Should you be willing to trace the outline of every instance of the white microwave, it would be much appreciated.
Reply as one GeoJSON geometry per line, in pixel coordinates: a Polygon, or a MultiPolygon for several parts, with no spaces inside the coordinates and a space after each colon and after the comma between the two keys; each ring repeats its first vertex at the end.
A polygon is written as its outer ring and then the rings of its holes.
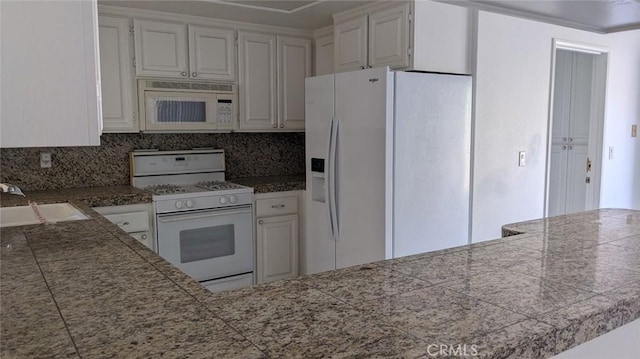
{"type": "Polygon", "coordinates": [[[205,83],[179,82],[160,80],[140,79],[138,83],[138,94],[141,131],[154,132],[193,131],[228,131],[237,129],[237,96],[236,85],[225,83],[205,83]]]}

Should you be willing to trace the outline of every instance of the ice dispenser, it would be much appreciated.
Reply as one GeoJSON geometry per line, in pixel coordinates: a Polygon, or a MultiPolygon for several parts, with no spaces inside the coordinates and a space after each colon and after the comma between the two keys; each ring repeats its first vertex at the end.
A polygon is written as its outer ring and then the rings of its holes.
{"type": "Polygon", "coordinates": [[[312,196],[312,200],[320,202],[325,203],[325,184],[326,182],[324,166],[325,160],[318,158],[311,158],[311,173],[312,181],[311,186],[312,196]]]}

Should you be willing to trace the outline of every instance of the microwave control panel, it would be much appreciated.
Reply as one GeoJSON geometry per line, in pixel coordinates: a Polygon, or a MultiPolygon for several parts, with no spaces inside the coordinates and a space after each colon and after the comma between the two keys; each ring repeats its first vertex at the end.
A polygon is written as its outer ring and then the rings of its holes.
{"type": "Polygon", "coordinates": [[[233,101],[230,99],[220,99],[220,97],[217,101],[217,107],[216,116],[218,124],[227,125],[232,124],[233,114],[233,101]]]}

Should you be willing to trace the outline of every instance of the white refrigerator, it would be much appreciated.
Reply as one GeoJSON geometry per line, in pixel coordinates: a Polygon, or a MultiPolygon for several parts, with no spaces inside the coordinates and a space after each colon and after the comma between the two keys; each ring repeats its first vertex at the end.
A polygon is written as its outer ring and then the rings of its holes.
{"type": "Polygon", "coordinates": [[[472,83],[470,76],[390,71],[387,67],[306,78],[305,90],[306,164],[306,229],[301,248],[302,273],[308,274],[467,244],[469,240],[471,100],[472,83]]]}

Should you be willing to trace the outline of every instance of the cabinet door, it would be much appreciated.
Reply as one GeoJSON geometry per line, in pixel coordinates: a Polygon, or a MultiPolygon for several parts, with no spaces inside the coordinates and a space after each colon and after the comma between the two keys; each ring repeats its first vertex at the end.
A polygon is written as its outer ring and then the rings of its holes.
{"type": "Polygon", "coordinates": [[[129,19],[106,16],[99,16],[99,35],[102,100],[103,122],[103,132],[138,132],[139,130],[135,115],[134,103],[132,90],[134,86],[132,74],[133,68],[133,60],[131,48],[129,25],[129,19]]]}
{"type": "Polygon", "coordinates": [[[183,78],[188,78],[187,49],[187,26],[182,24],[142,20],[134,19],[135,55],[136,53],[136,76],[143,76],[183,78]]]}
{"type": "Polygon", "coordinates": [[[304,96],[305,92],[305,78],[311,77],[311,41],[307,39],[290,37],[286,37],[278,36],[278,116],[279,128],[304,130],[305,100],[304,96]]]}
{"type": "Polygon", "coordinates": [[[374,67],[389,66],[395,68],[409,67],[409,15],[410,7],[408,2],[399,6],[373,13],[369,15],[368,34],[369,38],[368,59],[369,66],[374,67]]]}
{"type": "Polygon", "coordinates": [[[334,25],[334,48],[335,54],[334,71],[341,72],[359,69],[364,69],[367,65],[367,15],[362,16],[339,24],[334,25]]]}
{"type": "Polygon", "coordinates": [[[315,75],[317,76],[334,73],[333,69],[334,67],[334,39],[333,35],[323,37],[315,40],[315,75]]]}
{"type": "Polygon", "coordinates": [[[0,147],[11,147],[99,146],[102,125],[99,63],[97,1],[85,1],[0,1],[2,66],[0,68],[1,89],[0,108],[0,147]]]}
{"type": "Polygon", "coordinates": [[[587,145],[569,145],[567,151],[568,155],[566,185],[566,195],[565,210],[563,214],[567,214],[585,211],[587,186],[586,179],[587,145]]]}
{"type": "Polygon", "coordinates": [[[270,217],[258,219],[257,224],[257,258],[258,284],[280,279],[292,278],[298,275],[298,215],[285,215],[287,216],[270,217]]]}
{"type": "Polygon", "coordinates": [[[189,25],[188,27],[189,35],[189,46],[190,78],[195,79],[235,81],[234,30],[220,29],[189,25]]]}
{"type": "Polygon", "coordinates": [[[550,167],[548,215],[553,216],[560,215],[565,213],[565,203],[567,184],[567,174],[568,152],[566,145],[558,144],[551,145],[550,167]]]}
{"type": "Polygon", "coordinates": [[[239,92],[240,114],[240,129],[272,129],[277,128],[276,103],[276,36],[238,31],[239,43],[239,92]]]}

